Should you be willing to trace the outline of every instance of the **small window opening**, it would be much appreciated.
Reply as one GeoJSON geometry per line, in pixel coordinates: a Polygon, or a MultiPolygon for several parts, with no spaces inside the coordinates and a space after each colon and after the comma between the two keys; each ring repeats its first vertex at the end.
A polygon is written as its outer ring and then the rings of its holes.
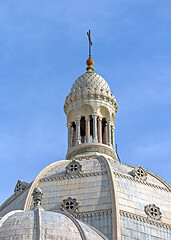
{"type": "Polygon", "coordinates": [[[78,164],[76,163],[72,163],[70,166],[70,171],[73,172],[77,172],[78,168],[78,164]]]}
{"type": "Polygon", "coordinates": [[[144,171],[141,169],[137,169],[137,174],[139,177],[143,177],[144,175],[144,171]]]}
{"type": "Polygon", "coordinates": [[[75,204],[74,203],[73,201],[67,201],[65,204],[65,208],[70,211],[72,211],[72,209],[73,209],[75,204]]]}

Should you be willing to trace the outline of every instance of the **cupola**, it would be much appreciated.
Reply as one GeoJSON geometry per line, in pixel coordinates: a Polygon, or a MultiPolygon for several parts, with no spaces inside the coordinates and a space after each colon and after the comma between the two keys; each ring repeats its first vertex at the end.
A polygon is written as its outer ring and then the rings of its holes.
{"type": "Polygon", "coordinates": [[[70,92],[66,98],[64,106],[64,111],[67,116],[68,138],[68,149],[66,158],[69,159],[73,158],[75,155],[90,154],[94,152],[111,156],[112,158],[116,159],[114,134],[115,126],[115,115],[118,108],[117,103],[115,97],[111,92],[110,88],[108,84],[104,78],[98,74],[94,72],[94,61],[89,54],[89,58],[86,62],[87,65],[86,72],[77,79],[74,83],[72,87],[70,92]]]}

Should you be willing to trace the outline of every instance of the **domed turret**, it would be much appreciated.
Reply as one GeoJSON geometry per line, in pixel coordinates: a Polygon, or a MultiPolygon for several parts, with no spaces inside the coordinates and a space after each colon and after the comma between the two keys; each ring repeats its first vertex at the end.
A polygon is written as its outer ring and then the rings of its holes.
{"type": "Polygon", "coordinates": [[[117,111],[118,107],[114,95],[112,94],[109,86],[105,79],[98,74],[94,72],[92,67],[94,63],[94,59],[90,58],[87,61],[87,72],[80,76],[74,83],[72,87],[70,92],[66,98],[64,106],[64,111],[67,116],[68,136],[68,145],[67,160],[73,157],[76,155],[90,153],[94,152],[107,155],[112,157],[112,158],[116,159],[115,146],[114,141],[115,119],[115,115],[117,111]]]}

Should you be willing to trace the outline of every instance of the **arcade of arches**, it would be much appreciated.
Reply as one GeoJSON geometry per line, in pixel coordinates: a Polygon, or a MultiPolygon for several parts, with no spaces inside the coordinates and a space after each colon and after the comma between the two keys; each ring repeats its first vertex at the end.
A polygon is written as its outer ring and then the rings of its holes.
{"type": "Polygon", "coordinates": [[[100,117],[96,115],[90,115],[88,116],[80,116],[76,118],[76,121],[69,122],[67,125],[68,127],[68,147],[69,149],[79,144],[89,143],[93,142],[94,143],[105,144],[110,146],[114,148],[114,127],[111,123],[111,119],[108,119],[104,117],[100,117]]]}

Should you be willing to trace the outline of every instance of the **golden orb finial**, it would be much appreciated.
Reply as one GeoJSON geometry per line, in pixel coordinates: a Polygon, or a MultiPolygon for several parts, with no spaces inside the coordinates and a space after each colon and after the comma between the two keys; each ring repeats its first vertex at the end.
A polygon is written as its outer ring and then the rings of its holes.
{"type": "Polygon", "coordinates": [[[88,71],[93,71],[96,69],[92,66],[94,65],[94,60],[90,57],[89,57],[86,62],[86,63],[88,67],[85,69],[88,71]]]}

